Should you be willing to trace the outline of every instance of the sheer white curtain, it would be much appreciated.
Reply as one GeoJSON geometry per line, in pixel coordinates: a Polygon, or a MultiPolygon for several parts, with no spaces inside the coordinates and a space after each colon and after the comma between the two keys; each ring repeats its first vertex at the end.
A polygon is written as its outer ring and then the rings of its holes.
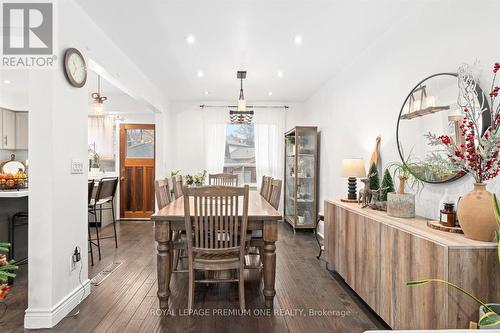
{"type": "Polygon", "coordinates": [[[255,144],[257,180],[258,188],[260,189],[262,177],[264,175],[282,179],[283,177],[283,155],[285,123],[285,111],[281,109],[256,109],[254,117],[255,144]]]}
{"type": "Polygon", "coordinates": [[[225,148],[226,126],[228,122],[228,114],[227,109],[220,109],[205,109],[203,110],[205,138],[204,147],[205,145],[205,166],[208,173],[220,173],[223,171],[224,163],[225,148]]]}
{"type": "Polygon", "coordinates": [[[90,145],[95,143],[95,147],[96,151],[102,159],[114,159],[114,126],[115,118],[112,116],[88,116],[88,144],[90,145]]]}

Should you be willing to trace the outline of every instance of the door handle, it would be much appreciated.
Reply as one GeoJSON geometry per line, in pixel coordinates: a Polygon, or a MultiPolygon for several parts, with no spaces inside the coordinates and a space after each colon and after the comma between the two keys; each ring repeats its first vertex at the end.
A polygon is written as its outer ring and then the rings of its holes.
{"type": "Polygon", "coordinates": [[[122,176],[120,179],[121,181],[125,181],[126,179],[126,178],[122,176]]]}

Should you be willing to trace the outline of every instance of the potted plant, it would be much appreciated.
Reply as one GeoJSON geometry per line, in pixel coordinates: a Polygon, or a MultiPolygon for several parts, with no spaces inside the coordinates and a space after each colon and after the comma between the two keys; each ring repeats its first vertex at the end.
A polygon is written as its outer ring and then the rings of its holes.
{"type": "Polygon", "coordinates": [[[458,103],[462,110],[463,120],[460,126],[460,134],[465,143],[459,144],[451,137],[447,135],[437,135],[429,133],[427,137],[431,145],[439,145],[444,147],[451,163],[459,169],[472,175],[475,181],[473,190],[467,194],[458,202],[458,218],[465,236],[472,239],[483,241],[493,241],[497,227],[493,210],[491,206],[492,194],[486,190],[485,181],[495,178],[500,171],[499,149],[500,145],[500,104],[497,99],[500,90],[500,86],[496,86],[496,76],[500,67],[500,63],[495,63],[493,70],[494,74],[491,86],[490,97],[491,117],[489,127],[482,134],[482,126],[483,114],[486,109],[484,105],[482,96],[478,96],[477,83],[467,65],[461,66],[458,71],[459,96],[458,103]]]}
{"type": "Polygon", "coordinates": [[[186,184],[192,186],[200,186],[204,184],[206,176],[207,171],[205,170],[202,171],[204,172],[200,172],[194,175],[187,175],[185,176],[186,184]]]}
{"type": "MultiPolygon", "coordinates": [[[[9,281],[9,279],[14,279],[16,276],[15,272],[19,267],[15,265],[15,261],[13,260],[8,261],[5,254],[1,254],[0,257],[0,303],[4,302],[5,298],[9,292],[10,288],[9,281]]],[[[0,252],[6,253],[9,252],[10,243],[4,243],[0,242],[0,252]]]]}
{"type": "Polygon", "coordinates": [[[417,167],[415,163],[411,162],[411,154],[409,154],[407,158],[401,162],[394,162],[388,165],[388,170],[393,169],[393,177],[399,179],[399,184],[396,192],[391,192],[387,193],[387,211],[388,215],[396,217],[409,218],[415,217],[415,194],[406,192],[406,188],[407,186],[419,193],[423,186],[423,182],[419,178],[415,177],[411,171],[413,167],[417,167]]]}
{"type": "MultiPolygon", "coordinates": [[[[409,286],[417,286],[430,283],[443,283],[462,292],[480,304],[479,315],[479,324],[481,328],[494,329],[500,329],[500,304],[487,304],[478,298],[462,288],[454,284],[444,280],[438,279],[425,279],[423,280],[409,281],[405,283],[409,286]]],[[[498,228],[500,229],[500,210],[497,199],[495,194],[493,194],[492,205],[494,210],[498,228]]],[[[496,230],[496,235],[498,243],[498,261],[500,265],[500,231],[496,230]]]]}

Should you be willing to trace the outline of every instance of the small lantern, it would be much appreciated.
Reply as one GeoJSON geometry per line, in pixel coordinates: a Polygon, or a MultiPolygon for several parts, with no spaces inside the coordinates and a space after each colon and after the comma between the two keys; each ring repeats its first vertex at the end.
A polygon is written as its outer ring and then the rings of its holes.
{"type": "Polygon", "coordinates": [[[456,212],[454,209],[454,204],[452,203],[444,203],[444,209],[440,210],[440,223],[445,226],[450,227],[455,227],[456,225],[456,212]],[[444,221],[443,219],[443,215],[445,215],[444,221]]]}

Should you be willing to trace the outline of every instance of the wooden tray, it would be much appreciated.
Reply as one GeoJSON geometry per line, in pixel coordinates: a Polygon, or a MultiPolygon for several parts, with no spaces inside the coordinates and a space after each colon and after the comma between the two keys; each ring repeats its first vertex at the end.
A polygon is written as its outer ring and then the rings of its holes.
{"type": "Polygon", "coordinates": [[[439,230],[441,231],[454,233],[463,234],[463,230],[459,227],[450,227],[443,225],[438,221],[433,220],[429,220],[428,222],[427,220],[427,226],[433,229],[439,230]]]}

